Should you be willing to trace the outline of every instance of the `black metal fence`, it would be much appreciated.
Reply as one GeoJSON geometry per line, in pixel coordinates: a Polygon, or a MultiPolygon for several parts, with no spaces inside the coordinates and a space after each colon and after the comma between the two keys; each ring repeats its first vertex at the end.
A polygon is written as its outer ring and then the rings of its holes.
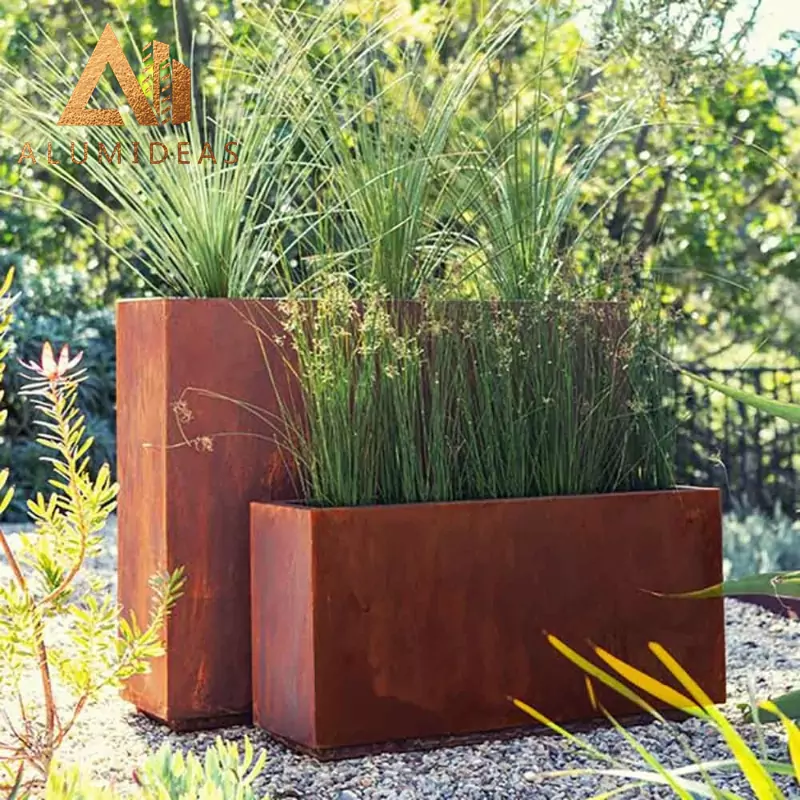
{"type": "MultiPolygon", "coordinates": [[[[795,516],[798,503],[797,475],[800,470],[800,454],[798,447],[800,427],[760,412],[684,376],[676,373],[678,399],[683,413],[678,435],[677,460],[678,482],[700,486],[716,486],[722,489],[725,507],[729,509],[734,499],[771,513],[778,504],[788,514],[795,516]]],[[[689,367],[694,372],[732,386],[785,402],[800,401],[800,369],[746,368],[723,370],[689,367]]]]}

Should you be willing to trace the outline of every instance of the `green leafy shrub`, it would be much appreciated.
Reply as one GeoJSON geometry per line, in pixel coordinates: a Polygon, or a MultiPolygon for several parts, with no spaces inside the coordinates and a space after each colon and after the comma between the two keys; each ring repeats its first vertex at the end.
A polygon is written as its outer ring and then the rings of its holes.
{"type": "MultiPolygon", "coordinates": [[[[175,752],[165,742],[159,750],[148,757],[140,769],[134,773],[134,779],[139,789],[134,797],[144,800],[266,800],[266,796],[257,795],[251,786],[262,772],[266,759],[266,752],[262,750],[257,758],[249,738],[245,737],[242,753],[238,745],[217,737],[215,744],[207,749],[201,761],[194,753],[175,752]]],[[[51,771],[43,800],[119,800],[119,795],[112,789],[99,787],[90,782],[77,766],[66,768],[57,767],[51,771]]]]}
{"type": "Polygon", "coordinates": [[[50,474],[49,465],[41,460],[47,449],[37,442],[37,429],[34,411],[22,394],[25,377],[20,361],[30,361],[36,358],[46,341],[69,341],[83,353],[93,369],[82,382],[80,404],[86,422],[87,433],[94,439],[89,467],[94,475],[103,463],[110,465],[112,481],[115,477],[116,455],[116,362],[114,316],[111,310],[83,310],[69,316],[58,306],[46,314],[37,303],[30,303],[24,294],[15,310],[9,361],[4,383],[8,413],[6,427],[0,440],[0,467],[13,466],[16,485],[20,491],[7,510],[7,519],[16,523],[27,519],[24,498],[47,490],[50,474]]]}
{"type": "Polygon", "coordinates": [[[36,442],[37,434],[34,411],[21,394],[25,379],[20,361],[36,360],[46,341],[70,342],[74,348],[83,352],[92,369],[82,382],[80,405],[86,420],[88,434],[94,439],[91,455],[90,469],[94,475],[104,462],[110,465],[113,480],[115,476],[116,454],[115,436],[116,366],[114,315],[112,310],[100,307],[102,298],[95,298],[86,281],[73,271],[52,267],[46,272],[22,259],[22,266],[15,274],[15,285],[18,294],[10,337],[10,356],[3,385],[9,418],[0,438],[0,468],[13,466],[15,483],[19,491],[6,512],[6,518],[13,522],[26,521],[27,513],[24,498],[48,490],[49,467],[41,458],[47,451],[36,442]]]}
{"type": "MultiPolygon", "coordinates": [[[[39,435],[36,442],[49,453],[44,460],[50,468],[50,494],[37,493],[26,505],[36,532],[21,536],[15,546],[0,528],[0,548],[9,568],[0,578],[0,697],[10,698],[0,735],[0,789],[27,790],[45,783],[53,758],[85,706],[109,688],[118,688],[123,680],[149,670],[149,660],[162,654],[161,629],[178,596],[182,583],[182,570],[153,579],[154,601],[148,624],[143,629],[135,617],[125,620],[118,605],[97,581],[86,578],[83,568],[87,558],[99,554],[102,544],[100,533],[114,509],[118,487],[111,479],[109,466],[103,464],[93,477],[89,471],[92,438],[87,435],[85,418],[77,406],[77,394],[85,374],[76,369],[83,355],[72,356],[65,345],[56,359],[50,342],[45,342],[39,359],[24,363],[26,380],[19,394],[35,409],[39,435]],[[32,699],[26,677],[37,676],[42,695],[32,699]]],[[[0,340],[9,333],[12,299],[9,294],[12,276],[10,272],[0,292],[0,340]]],[[[9,469],[0,471],[0,514],[12,503],[14,489],[8,485],[9,469]]],[[[7,341],[2,344],[0,364],[8,354],[7,341]]],[[[0,412],[0,422],[4,422],[8,412],[0,412]]]]}
{"type": "Polygon", "coordinates": [[[256,759],[250,739],[245,737],[242,755],[236,743],[225,741],[218,736],[213,747],[208,748],[202,761],[191,752],[184,756],[181,752],[174,753],[166,743],[154,754],[149,757],[141,769],[136,772],[137,783],[142,787],[143,798],[147,800],[201,800],[258,800],[251,784],[262,771],[266,760],[266,752],[262,750],[256,759]]]}
{"type": "Polygon", "coordinates": [[[772,515],[744,506],[739,506],[723,517],[723,544],[725,579],[734,579],[757,573],[767,573],[800,569],[800,524],[783,512],[778,504],[772,515]]]}
{"type": "Polygon", "coordinates": [[[120,800],[119,796],[113,789],[96,785],[89,780],[77,766],[66,768],[55,766],[50,772],[45,789],[44,800],[120,800]]]}

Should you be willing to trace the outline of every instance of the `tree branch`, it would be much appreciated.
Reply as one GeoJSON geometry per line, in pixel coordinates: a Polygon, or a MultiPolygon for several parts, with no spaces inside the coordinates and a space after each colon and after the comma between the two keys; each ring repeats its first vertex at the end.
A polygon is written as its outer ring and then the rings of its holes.
{"type": "MultiPolygon", "coordinates": [[[[630,190],[630,183],[617,195],[614,213],[607,227],[608,232],[613,241],[621,242],[624,236],[626,226],[630,217],[630,213],[627,208],[627,203],[630,190]]],[[[644,150],[650,130],[650,125],[643,125],[639,130],[634,145],[634,152],[637,153],[644,150]]]]}
{"type": "Polygon", "coordinates": [[[637,248],[638,252],[643,253],[653,245],[657,237],[657,234],[660,228],[659,221],[662,210],[667,197],[672,178],[673,173],[671,168],[666,168],[661,172],[662,182],[654,196],[653,201],[644,221],[642,231],[637,248]]]}

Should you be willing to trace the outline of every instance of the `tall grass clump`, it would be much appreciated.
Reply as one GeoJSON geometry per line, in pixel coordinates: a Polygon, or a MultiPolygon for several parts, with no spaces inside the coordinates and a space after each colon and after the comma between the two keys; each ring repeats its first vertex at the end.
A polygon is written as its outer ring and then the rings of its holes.
{"type": "Polygon", "coordinates": [[[542,300],[563,295],[567,288],[574,294],[591,294],[598,276],[591,268],[579,275],[575,269],[576,254],[592,227],[601,219],[621,187],[614,189],[580,227],[576,227],[587,186],[607,149],[626,131],[631,130],[629,106],[623,106],[608,114],[592,142],[584,146],[570,146],[566,136],[569,124],[566,100],[559,108],[537,84],[533,109],[525,114],[516,103],[509,123],[500,114],[463,160],[456,205],[464,219],[464,225],[474,245],[467,274],[477,276],[492,294],[507,300],[542,300]]]}
{"type": "Polygon", "coordinates": [[[540,50],[528,79],[483,125],[463,125],[462,136],[464,145],[452,191],[454,209],[462,236],[470,242],[461,278],[476,284],[480,292],[508,300],[535,300],[614,296],[620,269],[600,267],[603,258],[589,248],[589,238],[604,221],[611,203],[641,172],[625,176],[599,196],[592,184],[609,148],[618,146],[625,135],[641,127],[634,117],[635,102],[604,101],[602,119],[588,137],[574,135],[574,110],[587,98],[581,94],[582,51],[579,47],[557,58],[559,27],[548,13],[535,46],[540,50]],[[552,81],[561,58],[564,62],[565,76],[552,81]]]}
{"type": "Polygon", "coordinates": [[[521,18],[496,5],[483,14],[456,51],[445,59],[444,50],[452,45],[457,15],[440,10],[445,17],[431,43],[417,41],[416,20],[405,20],[376,3],[372,14],[348,11],[347,4],[339,2],[321,10],[275,8],[255,11],[251,19],[253,37],[237,45],[256,74],[271,70],[275,49],[285,52],[298,67],[293,74],[293,85],[282,106],[290,119],[312,110],[300,136],[307,160],[315,165],[315,193],[323,213],[313,228],[318,249],[338,272],[347,272],[356,284],[381,285],[395,298],[414,298],[431,286],[446,282],[470,245],[456,212],[456,183],[465,154],[458,136],[467,104],[492,63],[520,30],[521,18]],[[321,41],[309,32],[310,18],[331,21],[315,23],[332,32],[330,41],[321,41]]]}
{"type": "MultiPolygon", "coordinates": [[[[300,113],[288,128],[274,112],[282,102],[290,102],[297,54],[273,59],[259,77],[243,76],[243,65],[227,50],[202,73],[186,52],[176,56],[192,67],[196,92],[191,122],[179,125],[143,126],[130,122],[120,127],[76,127],[57,124],[90,54],[72,37],[65,47],[40,28],[37,40],[29,40],[26,72],[36,76],[35,81],[10,62],[0,60],[0,95],[5,113],[30,144],[38,161],[24,160],[22,165],[48,171],[45,181],[25,181],[25,200],[62,212],[94,234],[124,265],[137,271],[157,292],[190,297],[235,297],[277,292],[285,274],[277,268],[285,252],[295,246],[306,224],[310,195],[305,190],[309,167],[295,155],[305,113],[300,113]],[[50,192],[51,176],[84,197],[93,211],[83,216],[70,206],[61,208],[50,192]],[[151,164],[149,157],[151,143],[158,157],[166,146],[170,155],[163,163],[151,164]],[[177,145],[187,143],[180,163],[177,145]],[[56,162],[48,164],[48,144],[56,162]],[[224,147],[233,141],[233,156],[224,147]],[[111,157],[100,156],[100,144],[111,157]]],[[[125,100],[105,77],[96,89],[93,101],[105,108],[119,108],[125,100]]],[[[137,42],[127,48],[139,58],[138,69],[146,75],[137,42]]]]}
{"type": "Polygon", "coordinates": [[[669,401],[667,367],[658,352],[659,326],[637,309],[608,304],[506,304],[432,300],[410,305],[391,300],[384,290],[372,291],[360,302],[352,295],[345,278],[336,278],[315,302],[288,298],[281,306],[285,359],[299,386],[299,400],[285,400],[279,411],[282,445],[296,466],[301,497],[309,503],[332,506],[597,493],[666,488],[672,484],[671,455],[675,408],[669,401]]]}
{"type": "MultiPolygon", "coordinates": [[[[22,163],[56,178],[89,201],[90,214],[66,205],[62,213],[92,232],[126,266],[138,272],[157,292],[190,297],[243,297],[278,295],[319,285],[319,273],[347,274],[353,286],[382,286],[393,298],[416,298],[441,288],[462,297],[477,285],[504,299],[540,300],[557,294],[585,231],[573,231],[578,206],[604,152],[628,126],[628,105],[611,111],[588,146],[570,146],[568,102],[554,101],[545,88],[549,27],[545,28],[541,59],[520,94],[532,100],[524,114],[515,103],[489,114],[474,114],[474,104],[493,66],[522,31],[525,16],[498,2],[477,15],[467,34],[458,29],[457,13],[441,8],[430,25],[376,3],[371,10],[337,0],[329,4],[247,4],[234,37],[209,19],[216,57],[207,65],[193,63],[192,54],[177,53],[193,70],[195,104],[191,122],[180,126],[65,127],[56,124],[90,55],[75,39],[63,47],[42,30],[27,44],[35,83],[13,63],[0,61],[0,96],[12,127],[22,133],[40,159],[22,163]],[[171,153],[163,163],[149,164],[150,145],[171,153]],[[189,163],[178,161],[178,143],[188,143],[189,163]],[[79,161],[86,143],[87,157],[82,164],[71,163],[73,141],[79,161]],[[207,142],[215,156],[198,162],[207,142]],[[235,142],[235,164],[223,147],[235,142]],[[49,142],[58,164],[46,159],[49,142]],[[135,147],[142,156],[133,164],[135,147]]],[[[25,199],[52,209],[57,206],[47,182],[25,181],[25,199]]],[[[98,105],[114,109],[123,102],[110,81],[102,79],[95,94],[98,105]]],[[[592,213],[587,228],[602,216],[613,194],[592,213]]],[[[125,42],[138,59],[141,43],[125,42]]]]}

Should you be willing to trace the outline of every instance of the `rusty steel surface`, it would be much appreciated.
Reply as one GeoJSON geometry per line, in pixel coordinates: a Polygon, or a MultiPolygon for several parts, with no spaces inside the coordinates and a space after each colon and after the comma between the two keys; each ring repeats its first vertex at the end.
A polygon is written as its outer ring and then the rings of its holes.
{"type": "Polygon", "coordinates": [[[268,357],[280,389],[284,356],[271,338],[275,302],[269,301],[150,299],[119,302],[117,309],[119,525],[118,566],[120,603],[143,623],[148,617],[151,593],[148,579],[155,573],[184,566],[187,578],[184,592],[166,626],[166,655],[152,662],[152,673],[128,681],[124,694],[137,708],[177,729],[212,727],[247,720],[251,715],[249,558],[249,501],[292,498],[296,495],[268,426],[240,405],[245,402],[274,413],[276,393],[263,357],[268,357]],[[174,404],[183,396],[186,405],[179,423],[174,404]]]}
{"type": "Polygon", "coordinates": [[[737,600],[758,606],[774,614],[791,619],[800,619],[800,598],[794,597],[783,597],[776,595],[741,595],[736,597],[737,600]]]}
{"type": "MultiPolygon", "coordinates": [[[[322,509],[283,503],[253,503],[251,514],[254,718],[261,727],[307,751],[323,752],[401,740],[460,735],[514,728],[532,722],[507,699],[516,696],[558,721],[570,722],[598,717],[588,698],[582,672],[547,644],[546,630],[588,656],[588,640],[667,682],[670,676],[646,646],[653,639],[667,648],[716,702],[725,700],[724,612],[722,599],[691,600],[657,597],[647,592],[684,592],[719,582],[722,577],[720,495],[715,489],[684,489],[669,491],[569,497],[322,509]]],[[[597,695],[612,713],[625,716],[638,710],[623,698],[599,686],[597,695]]]]}

